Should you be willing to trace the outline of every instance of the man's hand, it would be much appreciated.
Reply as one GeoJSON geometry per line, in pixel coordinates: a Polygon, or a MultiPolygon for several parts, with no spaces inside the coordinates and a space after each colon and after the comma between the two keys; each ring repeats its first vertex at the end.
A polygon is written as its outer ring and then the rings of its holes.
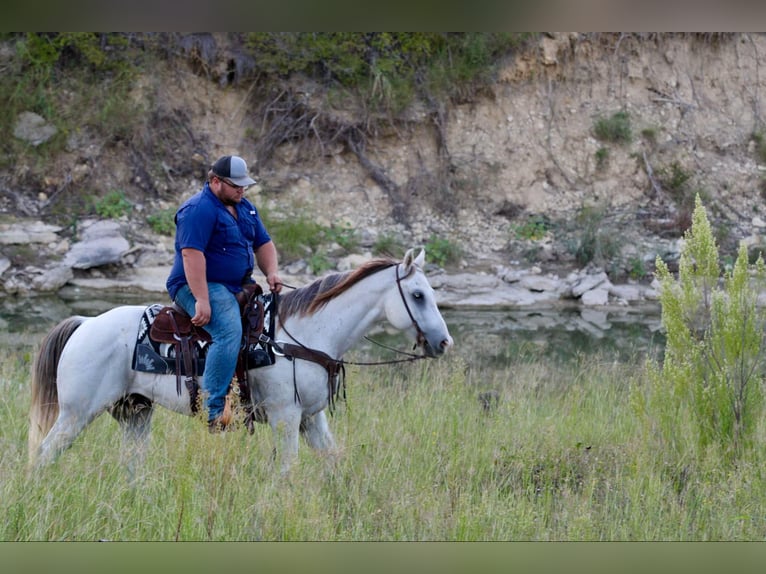
{"type": "Polygon", "coordinates": [[[268,275],[266,279],[269,286],[271,292],[279,293],[283,286],[281,279],[278,274],[275,272],[268,275]]]}
{"type": "Polygon", "coordinates": [[[208,300],[202,300],[198,299],[195,304],[195,315],[191,319],[192,324],[199,327],[202,327],[210,322],[211,316],[211,307],[208,300]]]}

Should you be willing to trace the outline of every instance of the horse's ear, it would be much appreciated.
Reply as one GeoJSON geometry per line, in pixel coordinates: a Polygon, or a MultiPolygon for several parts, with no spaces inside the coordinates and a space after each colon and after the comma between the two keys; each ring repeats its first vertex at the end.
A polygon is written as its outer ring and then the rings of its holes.
{"type": "Polygon", "coordinates": [[[414,260],[414,264],[421,269],[425,268],[424,267],[425,261],[425,250],[420,248],[420,252],[414,260]]]}
{"type": "Polygon", "coordinates": [[[408,272],[410,268],[413,264],[417,267],[422,269],[424,265],[425,261],[425,250],[421,248],[416,257],[415,253],[415,249],[411,247],[406,253],[404,257],[403,264],[404,269],[408,272]]]}

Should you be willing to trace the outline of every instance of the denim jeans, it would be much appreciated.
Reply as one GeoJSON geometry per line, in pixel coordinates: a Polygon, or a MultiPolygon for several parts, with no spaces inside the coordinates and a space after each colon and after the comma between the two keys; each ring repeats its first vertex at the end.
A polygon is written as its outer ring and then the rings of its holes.
{"type": "MultiPolygon", "coordinates": [[[[225,401],[236,367],[237,358],[242,336],[242,329],[239,305],[234,294],[221,284],[209,282],[208,289],[211,311],[211,321],[203,327],[211,336],[212,340],[206,356],[202,385],[205,395],[209,422],[223,413],[225,401]]],[[[192,317],[195,313],[195,299],[187,285],[183,285],[177,292],[175,302],[179,305],[192,317]]]]}

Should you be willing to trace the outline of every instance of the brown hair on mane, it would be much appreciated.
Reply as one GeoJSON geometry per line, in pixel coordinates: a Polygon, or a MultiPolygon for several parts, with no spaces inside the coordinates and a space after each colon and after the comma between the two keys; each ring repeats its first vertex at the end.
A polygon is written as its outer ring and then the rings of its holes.
{"type": "Polygon", "coordinates": [[[316,280],[307,286],[288,293],[279,299],[279,314],[285,319],[293,314],[312,314],[328,303],[332,299],[341,294],[360,281],[371,275],[398,264],[392,259],[379,258],[368,261],[353,271],[349,272],[332,274],[316,280]]]}

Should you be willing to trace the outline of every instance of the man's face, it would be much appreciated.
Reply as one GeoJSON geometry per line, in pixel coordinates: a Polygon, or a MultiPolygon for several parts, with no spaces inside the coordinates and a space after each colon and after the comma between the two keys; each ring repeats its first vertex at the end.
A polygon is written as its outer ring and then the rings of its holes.
{"type": "Polygon", "coordinates": [[[213,179],[213,190],[218,198],[226,205],[232,205],[240,203],[244,195],[245,187],[235,185],[227,179],[216,176],[213,179]]]}

